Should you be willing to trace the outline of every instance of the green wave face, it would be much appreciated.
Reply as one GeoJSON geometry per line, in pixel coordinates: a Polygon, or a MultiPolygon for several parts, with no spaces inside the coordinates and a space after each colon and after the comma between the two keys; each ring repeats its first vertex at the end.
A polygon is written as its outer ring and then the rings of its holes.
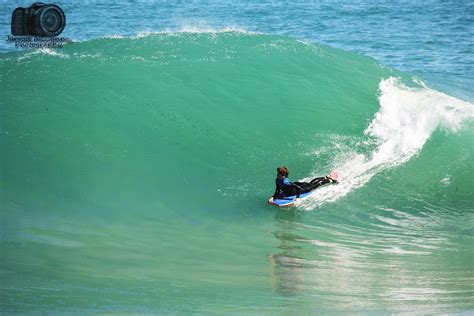
{"type": "Polygon", "coordinates": [[[472,310],[472,247],[473,105],[428,88],[423,82],[382,66],[371,59],[322,46],[306,44],[287,37],[232,32],[157,34],[132,38],[110,38],[66,45],[62,50],[2,54],[0,61],[1,77],[2,224],[2,310],[9,312],[55,311],[60,312],[124,311],[137,312],[208,312],[269,313],[291,311],[455,312],[472,310]],[[266,198],[273,193],[276,166],[288,165],[292,180],[327,174],[334,169],[341,173],[342,183],[317,189],[312,197],[287,212],[266,206],[266,198]]]}

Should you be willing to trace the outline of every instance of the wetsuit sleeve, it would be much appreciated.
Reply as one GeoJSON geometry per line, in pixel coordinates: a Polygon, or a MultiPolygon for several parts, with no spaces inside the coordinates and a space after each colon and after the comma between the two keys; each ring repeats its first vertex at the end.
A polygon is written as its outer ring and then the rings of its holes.
{"type": "Polygon", "coordinates": [[[273,195],[274,198],[278,197],[276,196],[279,195],[281,191],[280,186],[279,180],[278,177],[275,181],[275,185],[276,185],[275,191],[273,195]]]}

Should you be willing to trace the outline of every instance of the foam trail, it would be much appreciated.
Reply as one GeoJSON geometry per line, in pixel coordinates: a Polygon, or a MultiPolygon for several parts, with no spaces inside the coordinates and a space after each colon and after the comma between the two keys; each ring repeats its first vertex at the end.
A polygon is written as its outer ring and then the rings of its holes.
{"type": "Polygon", "coordinates": [[[370,180],[374,175],[383,170],[402,164],[418,153],[434,131],[440,127],[450,132],[456,132],[465,120],[474,118],[474,105],[429,88],[421,81],[414,79],[419,87],[409,87],[403,84],[399,78],[391,77],[378,83],[380,93],[379,100],[380,108],[364,133],[374,138],[378,144],[375,150],[369,156],[353,153],[347,158],[336,164],[336,168],[342,176],[342,182],[336,186],[328,186],[318,189],[318,194],[302,202],[301,206],[307,210],[313,209],[326,202],[330,202],[344,196],[352,190],[362,186],[370,180]]]}

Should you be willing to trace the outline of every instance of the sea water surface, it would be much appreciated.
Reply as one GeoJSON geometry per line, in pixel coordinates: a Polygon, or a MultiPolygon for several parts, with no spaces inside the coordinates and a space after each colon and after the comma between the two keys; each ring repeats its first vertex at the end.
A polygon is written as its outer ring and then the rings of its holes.
{"type": "MultiPolygon", "coordinates": [[[[95,313],[204,314],[470,314],[474,311],[473,182],[474,128],[472,31],[472,2],[359,2],[333,1],[294,3],[284,2],[195,2],[175,4],[153,1],[119,1],[113,2],[59,2],[69,18],[65,35],[77,41],[61,49],[13,51],[11,44],[2,43],[0,57],[0,150],[1,158],[0,311],[4,314],[91,314],[95,313]],[[275,167],[286,164],[292,180],[309,179],[338,169],[343,181],[317,189],[311,197],[291,209],[281,210],[265,204],[274,187],[275,167]]],[[[9,14],[18,2],[3,2],[0,17],[1,32],[8,33],[9,14]]]]}

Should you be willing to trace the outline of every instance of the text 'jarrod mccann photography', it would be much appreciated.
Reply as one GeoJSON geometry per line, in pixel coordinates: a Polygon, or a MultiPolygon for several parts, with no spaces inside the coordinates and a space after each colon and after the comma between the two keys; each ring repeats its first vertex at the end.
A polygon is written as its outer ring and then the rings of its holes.
{"type": "Polygon", "coordinates": [[[18,7],[12,12],[11,27],[11,35],[7,36],[6,42],[15,44],[15,48],[62,48],[65,42],[71,41],[64,37],[57,37],[64,31],[66,24],[66,17],[64,12],[58,5],[36,2],[28,7],[18,7]]]}
{"type": "Polygon", "coordinates": [[[63,37],[49,37],[27,36],[13,36],[9,35],[11,36],[7,36],[6,41],[10,43],[14,43],[15,48],[35,48],[39,49],[44,48],[62,48],[65,43],[70,42],[70,39],[63,37]]]}

